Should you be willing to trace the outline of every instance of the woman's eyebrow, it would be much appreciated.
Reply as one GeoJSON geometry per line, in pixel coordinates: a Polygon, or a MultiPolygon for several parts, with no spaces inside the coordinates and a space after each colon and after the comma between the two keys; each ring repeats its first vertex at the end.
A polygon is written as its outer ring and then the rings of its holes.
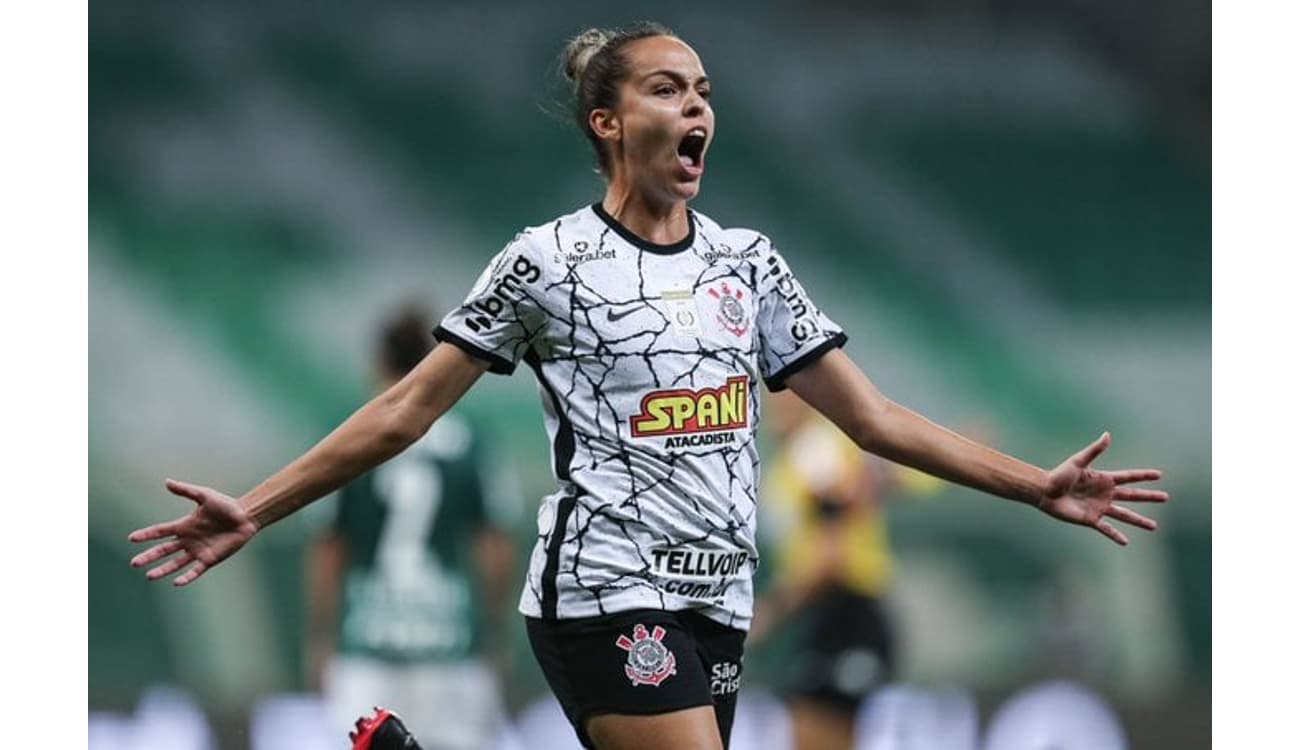
{"type": "MultiPolygon", "coordinates": [[[[676,71],[665,69],[660,69],[647,74],[644,78],[645,81],[657,75],[663,75],[679,85],[687,85],[688,81],[683,75],[676,71]]],[[[698,85],[700,83],[708,83],[709,79],[707,75],[702,75],[694,82],[698,85]]]]}

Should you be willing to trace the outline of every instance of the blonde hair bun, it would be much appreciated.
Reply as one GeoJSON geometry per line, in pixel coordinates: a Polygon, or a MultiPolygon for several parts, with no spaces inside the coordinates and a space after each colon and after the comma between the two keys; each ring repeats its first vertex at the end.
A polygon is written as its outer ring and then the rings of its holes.
{"type": "Polygon", "coordinates": [[[565,50],[564,61],[564,75],[576,85],[580,82],[585,71],[591,59],[613,38],[613,34],[602,29],[594,28],[589,28],[572,39],[568,44],[565,50]]]}

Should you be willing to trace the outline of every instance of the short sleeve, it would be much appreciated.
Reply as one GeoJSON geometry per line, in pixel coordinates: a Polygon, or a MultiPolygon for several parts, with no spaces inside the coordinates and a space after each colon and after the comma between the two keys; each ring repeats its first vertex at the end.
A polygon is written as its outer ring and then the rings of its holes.
{"type": "Polygon", "coordinates": [[[433,333],[437,340],[455,345],[471,355],[488,362],[493,373],[511,374],[544,324],[545,317],[541,303],[543,269],[541,260],[527,236],[521,233],[492,260],[476,282],[462,305],[448,314],[433,333]]]}
{"type": "Polygon", "coordinates": [[[760,338],[759,367],[770,391],[784,390],[788,378],[834,348],[842,347],[847,340],[846,333],[815,306],[776,248],[772,247],[769,253],[759,259],[759,295],[758,330],[760,338]]]}

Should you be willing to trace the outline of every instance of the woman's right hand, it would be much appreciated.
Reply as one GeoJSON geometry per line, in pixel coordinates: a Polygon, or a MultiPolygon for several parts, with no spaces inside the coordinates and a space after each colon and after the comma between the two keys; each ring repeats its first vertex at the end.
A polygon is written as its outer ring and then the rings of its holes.
{"type": "Polygon", "coordinates": [[[212,489],[169,479],[165,485],[170,492],[193,501],[197,505],[188,515],[170,522],[157,524],[134,531],[127,537],[132,543],[165,540],[131,559],[131,565],[138,568],[165,561],[145,573],[148,580],[155,580],[172,574],[193,563],[187,570],[173,581],[175,586],[184,586],[196,580],[208,570],[241,549],[258,532],[258,526],[237,501],[212,489]]]}

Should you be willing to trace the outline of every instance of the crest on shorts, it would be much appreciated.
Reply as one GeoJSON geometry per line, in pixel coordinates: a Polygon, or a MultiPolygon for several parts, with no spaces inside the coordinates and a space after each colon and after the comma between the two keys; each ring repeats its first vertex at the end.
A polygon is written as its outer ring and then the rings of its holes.
{"type": "Polygon", "coordinates": [[[719,288],[709,288],[707,293],[719,301],[719,310],[717,319],[724,329],[739,337],[745,333],[749,326],[748,314],[744,306],[740,301],[744,296],[743,288],[732,290],[726,282],[722,282],[719,288]]]}
{"type": "Polygon", "coordinates": [[[666,634],[665,628],[656,625],[651,633],[643,624],[638,624],[634,627],[632,639],[621,634],[615,642],[618,647],[629,652],[625,671],[633,685],[647,684],[657,686],[669,677],[676,673],[676,656],[661,642],[666,634]]]}

